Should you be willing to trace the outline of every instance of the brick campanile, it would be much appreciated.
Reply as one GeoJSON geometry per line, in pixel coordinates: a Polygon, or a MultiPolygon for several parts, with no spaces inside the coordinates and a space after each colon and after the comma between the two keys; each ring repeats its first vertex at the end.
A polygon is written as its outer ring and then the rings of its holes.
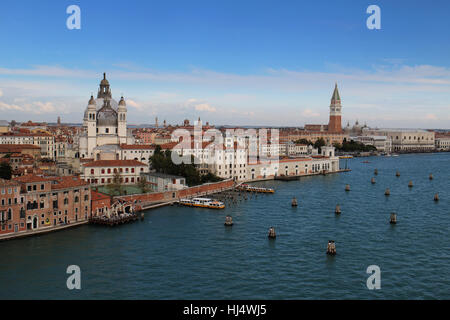
{"type": "Polygon", "coordinates": [[[336,83],[334,91],[331,99],[329,120],[328,129],[329,132],[334,132],[338,133],[342,132],[341,117],[341,100],[339,94],[338,88],[336,83]]]}

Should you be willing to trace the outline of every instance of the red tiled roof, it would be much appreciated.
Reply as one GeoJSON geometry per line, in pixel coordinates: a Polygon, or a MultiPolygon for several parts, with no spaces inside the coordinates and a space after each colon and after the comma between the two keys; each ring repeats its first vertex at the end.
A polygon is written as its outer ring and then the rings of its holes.
{"type": "Polygon", "coordinates": [[[147,166],[147,165],[143,163],[136,160],[96,160],[98,161],[93,161],[85,164],[82,166],[87,167],[122,167],[141,166],[147,166]]]}
{"type": "Polygon", "coordinates": [[[22,152],[23,149],[39,149],[40,151],[40,147],[36,145],[28,144],[0,144],[0,152],[4,152],[17,153],[22,152]]]}
{"type": "Polygon", "coordinates": [[[10,180],[0,179],[0,186],[15,186],[19,185],[19,183],[13,180],[10,180]]]}
{"type": "Polygon", "coordinates": [[[133,150],[138,149],[153,149],[153,150],[157,147],[154,145],[140,145],[136,144],[132,145],[122,144],[120,146],[121,149],[133,150]]]}
{"type": "Polygon", "coordinates": [[[22,183],[26,183],[41,182],[49,181],[49,177],[39,176],[35,174],[28,174],[23,176],[15,178],[14,180],[15,180],[22,183]]]}
{"type": "Polygon", "coordinates": [[[59,177],[51,180],[55,181],[55,184],[52,185],[52,189],[64,189],[76,187],[85,186],[89,185],[88,183],[76,176],[66,176],[62,177],[59,177]]]}
{"type": "Polygon", "coordinates": [[[91,200],[94,201],[100,200],[103,199],[108,199],[111,197],[107,195],[94,190],[91,190],[91,200]]]}

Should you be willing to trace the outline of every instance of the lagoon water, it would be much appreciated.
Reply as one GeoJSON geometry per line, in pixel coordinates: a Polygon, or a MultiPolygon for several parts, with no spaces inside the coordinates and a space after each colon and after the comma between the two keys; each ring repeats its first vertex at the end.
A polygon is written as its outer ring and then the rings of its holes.
{"type": "MultiPolygon", "coordinates": [[[[291,182],[271,181],[261,182],[256,185],[276,188],[274,195],[260,195],[227,206],[226,210],[218,211],[173,206],[147,211],[145,221],[113,228],[84,226],[71,230],[30,238],[0,243],[0,299],[450,299],[450,153],[404,155],[397,157],[372,157],[347,160],[351,172],[325,176],[307,177],[291,182]],[[81,269],[81,290],[68,290],[66,286],[66,267],[77,264],[81,269]],[[381,290],[368,290],[366,284],[369,275],[365,272],[369,265],[378,265],[381,270],[381,290]],[[325,254],[328,239],[336,240],[337,256],[331,257],[325,254]],[[278,239],[270,241],[266,236],[270,226],[275,226],[278,239]],[[389,215],[393,210],[398,216],[398,223],[394,226],[389,224],[389,215]],[[233,215],[234,227],[224,227],[225,215],[233,215]],[[374,186],[370,183],[375,167],[379,172],[374,186]],[[294,195],[299,201],[299,207],[291,208],[291,200],[294,195]],[[334,209],[339,202],[342,210],[341,216],[335,216],[334,209]],[[433,195],[439,191],[440,202],[433,202],[433,195]],[[344,192],[345,184],[351,184],[351,192],[344,192]],[[390,198],[383,194],[388,186],[391,192],[390,198]],[[413,180],[414,188],[408,188],[408,180],[413,180]],[[427,178],[431,172],[435,176],[432,181],[427,178]],[[400,171],[401,177],[395,177],[396,169],[400,171]]],[[[341,160],[341,167],[345,166],[346,160],[341,160]]]]}

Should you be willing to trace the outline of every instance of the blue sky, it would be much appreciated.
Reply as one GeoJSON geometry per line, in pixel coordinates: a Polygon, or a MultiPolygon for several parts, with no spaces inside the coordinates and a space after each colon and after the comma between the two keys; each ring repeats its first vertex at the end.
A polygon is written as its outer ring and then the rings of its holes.
{"type": "Polygon", "coordinates": [[[369,126],[391,127],[450,128],[450,43],[447,36],[450,31],[450,1],[440,1],[378,1],[117,1],[109,0],[72,1],[58,0],[24,1],[0,2],[0,110],[4,119],[54,121],[59,114],[64,121],[80,122],[91,92],[95,93],[103,72],[107,72],[116,100],[123,93],[128,103],[130,123],[153,123],[155,116],[173,123],[179,123],[185,118],[194,119],[198,117],[216,124],[300,125],[327,121],[330,98],[335,82],[340,86],[344,122],[366,121],[369,126]],[[66,25],[66,8],[73,3],[81,7],[81,30],[67,30],[66,25]],[[381,30],[368,30],[366,26],[366,7],[376,3],[381,9],[381,30]]]}

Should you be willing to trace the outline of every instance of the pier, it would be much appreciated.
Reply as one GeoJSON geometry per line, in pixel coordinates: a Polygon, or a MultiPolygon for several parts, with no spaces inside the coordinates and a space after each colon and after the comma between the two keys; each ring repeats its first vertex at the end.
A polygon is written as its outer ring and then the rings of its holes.
{"type": "Polygon", "coordinates": [[[136,214],[122,214],[124,215],[109,217],[105,216],[95,217],[90,218],[89,221],[92,224],[101,225],[112,226],[110,227],[115,226],[132,222],[139,220],[139,216],[136,214]]]}

